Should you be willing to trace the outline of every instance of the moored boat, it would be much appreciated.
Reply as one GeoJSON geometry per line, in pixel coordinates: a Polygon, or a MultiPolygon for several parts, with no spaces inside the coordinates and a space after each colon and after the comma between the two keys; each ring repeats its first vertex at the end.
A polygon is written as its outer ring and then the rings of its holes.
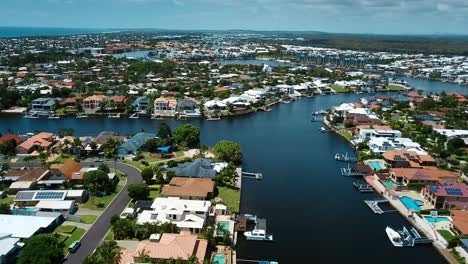
{"type": "Polygon", "coordinates": [[[385,230],[390,241],[395,247],[403,247],[403,240],[401,236],[398,232],[387,226],[385,230]]]}
{"type": "Polygon", "coordinates": [[[265,230],[258,229],[254,229],[254,230],[243,233],[247,240],[251,240],[266,241],[271,241],[273,240],[273,236],[271,235],[267,235],[265,231],[265,230]]]}

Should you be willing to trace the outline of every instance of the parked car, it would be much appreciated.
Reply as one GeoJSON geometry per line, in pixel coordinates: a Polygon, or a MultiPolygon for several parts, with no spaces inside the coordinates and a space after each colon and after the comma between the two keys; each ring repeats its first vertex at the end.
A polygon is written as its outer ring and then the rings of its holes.
{"type": "Polygon", "coordinates": [[[75,241],[69,246],[68,251],[71,253],[75,253],[81,245],[81,242],[77,240],[78,241],[75,241]]]}

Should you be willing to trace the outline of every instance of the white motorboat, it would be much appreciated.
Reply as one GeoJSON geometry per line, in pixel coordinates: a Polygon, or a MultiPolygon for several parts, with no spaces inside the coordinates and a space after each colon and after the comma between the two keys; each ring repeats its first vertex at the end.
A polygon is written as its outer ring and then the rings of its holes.
{"type": "Polygon", "coordinates": [[[57,115],[53,113],[51,113],[48,117],[48,119],[58,119],[61,118],[57,115]]]}
{"type": "Polygon", "coordinates": [[[77,120],[78,119],[88,118],[88,117],[86,113],[77,113],[76,116],[77,120]]]}
{"type": "Polygon", "coordinates": [[[330,131],[325,128],[326,127],[321,127],[320,130],[321,132],[325,132],[330,131]]]}
{"type": "Polygon", "coordinates": [[[267,235],[265,231],[265,230],[258,229],[254,229],[254,230],[246,232],[244,232],[244,236],[245,236],[247,240],[252,240],[267,241],[271,241],[273,240],[273,236],[271,235],[267,235]]]}
{"type": "Polygon", "coordinates": [[[385,230],[390,241],[395,247],[403,247],[403,240],[401,236],[398,232],[387,226],[385,230]]]}

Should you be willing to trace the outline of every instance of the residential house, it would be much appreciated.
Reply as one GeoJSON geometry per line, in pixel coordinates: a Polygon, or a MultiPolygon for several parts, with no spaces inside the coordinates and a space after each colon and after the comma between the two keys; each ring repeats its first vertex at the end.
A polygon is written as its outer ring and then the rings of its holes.
{"type": "Polygon", "coordinates": [[[414,142],[409,138],[395,138],[375,137],[371,137],[367,144],[372,152],[378,154],[384,153],[384,152],[392,150],[404,150],[413,151],[419,154],[426,155],[427,153],[421,146],[419,143],[414,142]]]}
{"type": "Polygon", "coordinates": [[[211,100],[204,103],[204,108],[209,111],[220,110],[227,110],[227,104],[224,103],[224,102],[214,99],[216,100],[211,100]]]}
{"type": "Polygon", "coordinates": [[[129,154],[133,154],[150,139],[155,139],[156,135],[152,133],[145,133],[141,132],[143,133],[138,133],[131,138],[125,141],[117,150],[119,156],[124,156],[129,154]]]}
{"type": "Polygon", "coordinates": [[[437,185],[442,184],[446,182],[456,182],[457,176],[456,174],[450,171],[436,168],[437,167],[428,167],[424,168],[390,168],[390,179],[395,182],[402,185],[406,186],[411,183],[417,183],[429,185],[437,185]]]}
{"type": "Polygon", "coordinates": [[[467,236],[468,234],[468,211],[464,210],[457,210],[452,209],[450,212],[452,220],[452,229],[459,235],[463,236],[467,236]]]}
{"type": "Polygon", "coordinates": [[[177,177],[182,177],[203,178],[212,178],[219,172],[228,164],[224,163],[215,163],[210,159],[204,159],[200,158],[192,161],[178,164],[177,166],[166,170],[174,172],[177,177]]]}
{"type": "Polygon", "coordinates": [[[178,197],[160,197],[155,199],[151,207],[154,210],[146,210],[139,214],[137,221],[137,224],[142,225],[146,223],[167,223],[169,222],[175,224],[181,231],[189,231],[193,233],[200,233],[205,226],[209,210],[212,202],[203,200],[191,200],[181,199],[178,197]]]}
{"type": "Polygon", "coordinates": [[[175,114],[176,109],[177,105],[177,100],[172,98],[160,97],[155,99],[154,104],[154,116],[165,117],[173,117],[175,114]]]}
{"type": "Polygon", "coordinates": [[[183,199],[194,200],[209,200],[213,197],[214,187],[214,181],[209,178],[193,178],[177,177],[173,177],[168,185],[164,185],[159,196],[164,197],[179,197],[183,199]]]}
{"type": "Polygon", "coordinates": [[[113,139],[119,142],[121,142],[126,138],[123,136],[118,136],[115,132],[111,131],[102,131],[96,136],[94,140],[98,145],[102,145],[106,143],[107,143],[108,140],[112,138],[113,139]]]}
{"type": "Polygon", "coordinates": [[[104,103],[105,103],[109,100],[107,96],[101,95],[91,95],[93,96],[86,97],[83,101],[83,110],[86,112],[96,112],[101,110],[104,103]]]}
{"type": "Polygon", "coordinates": [[[458,208],[459,209],[467,209],[468,203],[468,186],[464,183],[446,183],[438,186],[427,186],[422,189],[422,194],[427,201],[435,208],[450,209],[458,208]]]}
{"type": "Polygon", "coordinates": [[[85,202],[88,197],[86,190],[30,190],[26,191],[21,191],[16,194],[14,201],[14,207],[35,207],[39,202],[44,201],[72,201],[73,203],[69,205],[74,205],[74,203],[78,203],[85,202]]]}
{"type": "Polygon", "coordinates": [[[399,150],[391,150],[383,153],[382,155],[384,159],[389,167],[397,168],[401,167],[406,168],[410,167],[415,168],[421,168],[424,166],[436,166],[437,162],[433,158],[433,157],[429,155],[419,154],[415,151],[399,150]]]}
{"type": "Polygon", "coordinates": [[[56,106],[56,100],[58,99],[52,98],[37,98],[32,101],[32,107],[31,111],[49,112],[55,110],[56,106]]]}
{"type": "Polygon", "coordinates": [[[360,142],[364,142],[366,138],[375,137],[394,138],[400,138],[402,135],[400,131],[398,130],[386,130],[366,129],[361,129],[359,133],[359,140],[360,142]]]}
{"type": "Polygon", "coordinates": [[[198,238],[198,236],[190,234],[190,232],[182,232],[179,234],[175,234],[163,233],[161,236],[159,241],[143,241],[139,243],[135,250],[123,250],[120,262],[122,264],[130,264],[143,262],[140,252],[145,252],[152,261],[152,263],[159,263],[163,261],[178,260],[186,262],[192,257],[196,257],[197,261],[196,263],[200,264],[204,263],[205,256],[207,251],[208,241],[203,239],[198,238]]]}
{"type": "Polygon", "coordinates": [[[51,172],[54,176],[49,178],[52,180],[68,180],[72,182],[82,182],[84,176],[80,173],[81,167],[79,163],[72,159],[70,159],[62,163],[56,164],[52,164],[50,167],[51,172]]]}
{"type": "Polygon", "coordinates": [[[146,111],[147,110],[149,105],[150,105],[150,99],[146,97],[142,96],[137,98],[136,99],[132,104],[133,109],[138,112],[142,111],[146,111]]]}
{"type": "Polygon", "coordinates": [[[53,145],[56,142],[55,137],[52,133],[45,132],[41,132],[33,136],[22,143],[16,147],[16,149],[17,153],[22,154],[26,154],[30,153],[35,150],[41,150],[45,149],[46,150],[50,149],[53,145]]]}
{"type": "Polygon", "coordinates": [[[24,137],[15,135],[16,134],[10,133],[8,133],[0,137],[0,144],[4,144],[6,142],[10,140],[14,140],[15,141],[17,145],[23,142],[24,141],[24,137]]]}
{"type": "Polygon", "coordinates": [[[197,102],[191,99],[183,98],[185,99],[181,99],[177,100],[177,111],[181,114],[186,116],[187,117],[199,117],[201,116],[199,108],[197,102]]]}
{"type": "Polygon", "coordinates": [[[119,96],[118,95],[110,97],[105,109],[107,111],[121,111],[125,110],[126,106],[126,105],[128,102],[128,98],[125,96],[119,96]]]}

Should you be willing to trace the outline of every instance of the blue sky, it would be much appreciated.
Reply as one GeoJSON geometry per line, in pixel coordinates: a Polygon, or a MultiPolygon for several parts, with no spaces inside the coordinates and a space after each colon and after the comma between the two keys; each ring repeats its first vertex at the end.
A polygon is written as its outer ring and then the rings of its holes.
{"type": "Polygon", "coordinates": [[[435,33],[452,34],[468,34],[468,0],[0,0],[0,26],[74,27],[97,28],[154,28],[177,29],[243,29],[266,30],[311,30],[331,32],[394,34],[431,34],[435,33]]]}

